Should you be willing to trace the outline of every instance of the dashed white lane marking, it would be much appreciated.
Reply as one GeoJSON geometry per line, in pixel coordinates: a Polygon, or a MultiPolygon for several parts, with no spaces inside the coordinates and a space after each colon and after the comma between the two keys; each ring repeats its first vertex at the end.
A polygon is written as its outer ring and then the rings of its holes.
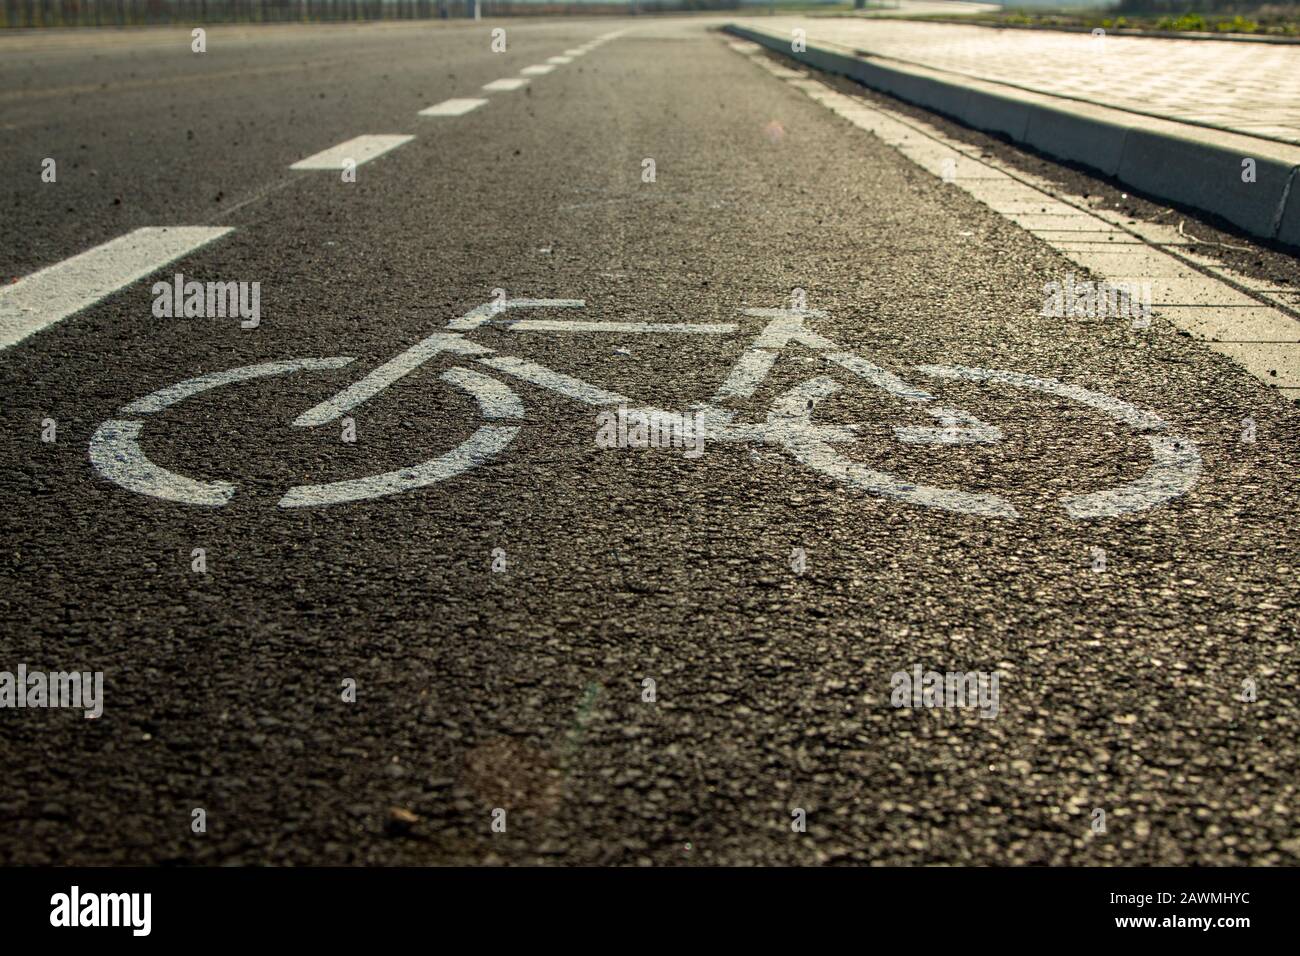
{"type": "Polygon", "coordinates": [[[232,227],[144,227],[38,271],[0,289],[0,350],[10,347],[36,332],[76,313],[181,257],[233,231],[232,227]]]}
{"type": "Polygon", "coordinates": [[[564,65],[571,63],[573,61],[573,57],[568,55],[558,55],[547,58],[547,64],[564,65]]]}
{"type": "Polygon", "coordinates": [[[579,48],[564,50],[564,55],[573,58],[579,57],[584,54],[586,50],[579,48]]]}
{"type": "Polygon", "coordinates": [[[634,404],[626,396],[606,390],[523,359],[509,356],[494,356],[477,359],[480,363],[515,376],[539,387],[548,389],[583,403],[598,406],[625,404],[634,404]]]}
{"type": "Polygon", "coordinates": [[[524,76],[538,76],[548,74],[556,69],[555,65],[549,64],[541,64],[539,65],[532,65],[525,67],[520,70],[520,74],[524,76]]]}
{"type": "Polygon", "coordinates": [[[483,86],[483,90],[492,92],[505,91],[512,91],[520,89],[528,84],[529,80],[525,78],[512,77],[495,80],[483,86]]]}
{"type": "Polygon", "coordinates": [[[289,168],[295,170],[340,170],[346,168],[349,161],[359,166],[414,139],[414,135],[392,134],[370,134],[356,137],[294,163],[289,168]]]}
{"type": "Polygon", "coordinates": [[[486,104],[489,100],[478,98],[451,98],[419,111],[418,115],[443,117],[460,116],[465,114],[486,104]]]}
{"type": "Polygon", "coordinates": [[[347,411],[359,405],[388,387],[439,353],[448,352],[465,355],[484,355],[492,350],[476,344],[459,335],[446,333],[434,333],[374,370],[364,378],[299,416],[292,424],[299,427],[313,427],[333,421],[347,411]]]}

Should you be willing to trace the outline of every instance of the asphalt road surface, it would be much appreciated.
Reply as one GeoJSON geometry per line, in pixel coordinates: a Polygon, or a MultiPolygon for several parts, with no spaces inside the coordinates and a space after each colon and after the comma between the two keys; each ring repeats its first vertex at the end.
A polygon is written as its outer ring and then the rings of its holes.
{"type": "Polygon", "coordinates": [[[206,54],[192,53],[187,29],[0,40],[1,275],[9,282],[145,226],[232,226],[234,230],[0,352],[0,670],[103,672],[102,717],[65,709],[0,710],[0,863],[585,864],[1293,864],[1300,863],[1296,550],[1300,409],[1159,319],[1140,337],[1121,323],[1042,317],[1043,285],[1069,268],[1049,247],[731,52],[708,20],[598,19],[208,31],[206,54]],[[683,448],[600,447],[598,413],[617,399],[683,413],[710,401],[735,413],[694,455],[683,448]],[[155,317],[152,283],[178,273],[202,281],[260,282],[260,320],[155,317]],[[916,669],[999,676],[995,708],[894,706],[895,675],[916,669]],[[1062,502],[1143,481],[1154,461],[1150,433],[1122,417],[1129,406],[1160,416],[1174,465],[1099,517],[1073,515],[1062,502]],[[198,375],[309,357],[354,359],[233,382],[128,413],[135,400],[198,375]],[[290,164],[368,133],[416,137],[354,171],[293,171],[290,164]],[[403,355],[407,365],[321,425],[294,427],[297,417],[403,355]],[[350,479],[419,474],[424,486],[324,505],[350,479]],[[606,40],[511,92],[480,88],[605,36],[606,40]],[[1014,378],[944,378],[917,367],[996,369],[1089,391],[1051,392],[1014,378]],[[463,116],[419,116],[417,111],[454,97],[488,100],[463,116]],[[582,306],[489,308],[526,299],[583,300],[582,306]],[[507,28],[507,52],[490,50],[496,25],[507,28]],[[998,440],[965,441],[982,425],[998,440]]]}

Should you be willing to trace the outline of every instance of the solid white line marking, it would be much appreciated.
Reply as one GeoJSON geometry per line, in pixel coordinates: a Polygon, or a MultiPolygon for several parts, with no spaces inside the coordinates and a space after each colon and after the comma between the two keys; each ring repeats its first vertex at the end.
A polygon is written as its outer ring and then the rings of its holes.
{"type": "Polygon", "coordinates": [[[359,136],[294,163],[289,168],[295,170],[340,170],[345,168],[349,160],[359,166],[414,139],[412,135],[391,134],[373,134],[359,136]]]}
{"type": "Polygon", "coordinates": [[[536,76],[548,74],[556,69],[555,65],[547,64],[540,65],[531,65],[520,70],[520,74],[524,76],[536,76]]]}
{"type": "Polygon", "coordinates": [[[313,427],[330,422],[382,391],[439,353],[446,351],[464,355],[480,355],[490,353],[491,349],[475,344],[456,334],[435,333],[404,351],[357,382],[299,416],[292,424],[299,427],[313,427]]]}
{"type": "Polygon", "coordinates": [[[429,107],[420,111],[418,115],[425,116],[460,116],[480,107],[489,101],[485,99],[465,98],[451,98],[429,107]]]}
{"type": "Polygon", "coordinates": [[[525,78],[502,78],[484,85],[482,89],[486,91],[512,91],[520,89],[528,84],[529,80],[525,78]]]}
{"type": "Polygon", "coordinates": [[[0,350],[10,347],[36,332],[82,310],[181,257],[233,231],[232,227],[144,227],[88,250],[0,288],[0,350]]]}
{"type": "Polygon", "coordinates": [[[733,334],[738,328],[733,324],[686,323],[656,323],[609,321],[530,320],[506,320],[506,326],[513,331],[556,332],[604,332],[709,334],[718,335],[733,334]]]}
{"type": "Polygon", "coordinates": [[[478,359],[480,363],[515,376],[540,387],[552,390],[572,399],[596,406],[624,404],[632,404],[630,399],[617,393],[608,391],[526,360],[507,356],[478,359]]]}

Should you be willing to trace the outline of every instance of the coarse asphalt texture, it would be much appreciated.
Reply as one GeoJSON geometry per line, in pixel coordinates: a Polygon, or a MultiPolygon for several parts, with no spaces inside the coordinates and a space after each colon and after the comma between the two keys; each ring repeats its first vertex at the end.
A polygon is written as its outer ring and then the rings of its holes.
{"type": "Polygon", "coordinates": [[[261,327],[249,332],[233,319],[157,319],[146,279],[0,353],[0,669],[103,671],[104,716],[59,710],[0,710],[0,862],[11,864],[1298,864],[1297,551],[1300,410],[1159,318],[1140,332],[1119,321],[1042,317],[1043,287],[1072,268],[1047,246],[730,51],[710,19],[598,19],[209,30],[207,54],[191,54],[186,28],[37,41],[0,36],[6,204],[0,272],[9,281],[143,225],[230,225],[238,230],[157,273],[261,283],[261,327]],[[817,333],[1003,430],[996,445],[908,445],[894,427],[933,424],[919,409],[792,346],[740,415],[761,422],[777,395],[822,374],[843,387],[815,408],[817,421],[859,425],[852,458],[913,481],[1007,496],[1018,518],[962,515],[870,495],[803,467],[778,446],[712,442],[697,459],[670,448],[598,448],[595,409],[511,378],[527,415],[508,449],[462,475],[417,491],[327,508],[277,508],[287,486],[394,470],[448,451],[483,423],[473,402],[438,378],[461,357],[437,358],[355,410],[356,443],[342,442],[338,425],[290,428],[298,415],[502,289],[512,297],[584,298],[588,317],[619,321],[740,323],[739,336],[519,332],[490,323],[473,340],[668,410],[707,400],[766,323],[739,310],[782,307],[804,289],[817,333]],[[199,373],[306,356],[356,356],[353,365],[218,388],[153,416],[141,441],[159,466],[240,486],[227,506],[203,509],[134,494],[102,478],[86,454],[91,434],[129,401],[199,373]],[[1200,448],[1201,476],[1190,492],[1147,512],[1074,521],[1058,499],[1140,478],[1152,460],[1143,437],[1077,402],[994,384],[926,379],[912,369],[927,362],[1004,369],[1082,386],[1154,411],[1200,448]],[[999,712],[891,707],[892,674],[923,670],[1000,674],[999,712]],[[412,133],[417,139],[357,169],[355,184],[332,172],[289,172],[290,163],[363,133],[412,133]],[[514,92],[480,94],[481,85],[615,30],[629,31],[514,92]],[[489,104],[460,117],[419,117],[416,111],[446,98],[482,96],[489,104]],[[45,156],[60,159],[57,185],[38,178],[45,156]],[[489,30],[507,28],[508,52],[491,52],[489,30]],[[57,421],[57,442],[41,442],[42,420],[57,421]]]}

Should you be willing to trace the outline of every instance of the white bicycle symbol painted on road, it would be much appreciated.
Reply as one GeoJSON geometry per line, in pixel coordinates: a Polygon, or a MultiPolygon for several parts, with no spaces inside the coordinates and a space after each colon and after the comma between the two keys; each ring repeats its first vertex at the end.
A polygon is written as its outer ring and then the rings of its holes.
{"type": "MultiPolygon", "coordinates": [[[[737,423],[735,405],[751,398],[766,379],[781,353],[794,344],[813,351],[827,363],[920,408],[937,422],[932,426],[900,426],[892,429],[898,441],[921,445],[993,444],[1002,440],[1001,430],[939,400],[892,373],[836,345],[808,325],[809,320],[826,317],[824,312],[804,309],[745,309],[742,314],[768,320],[709,402],[691,406],[707,441],[767,444],[783,449],[807,466],[863,492],[966,515],[1017,517],[1016,507],[999,495],[919,484],[874,469],[835,450],[859,439],[851,426],[813,423],[815,405],[841,389],[827,374],[814,376],[776,398],[763,423],[737,423]]],[[[719,335],[738,334],[739,324],[616,322],[581,319],[501,318],[510,310],[582,310],[584,300],[516,299],[476,307],[294,420],[294,426],[313,427],[333,422],[435,357],[454,357],[467,363],[443,371],[440,379],[473,397],[485,422],[461,444],[446,453],[411,466],[364,477],[291,487],[278,502],[284,508],[338,504],[416,490],[459,475],[499,454],[515,438],[525,418],[524,404],[508,384],[467,364],[471,363],[594,407],[637,406],[630,398],[518,357],[507,356],[472,341],[467,334],[489,323],[517,332],[719,335]]],[[[1199,476],[1200,456],[1193,441],[1171,434],[1164,419],[1127,402],[1059,381],[1013,372],[952,365],[919,365],[913,370],[931,378],[991,383],[1072,400],[1125,425],[1149,443],[1153,461],[1143,476],[1108,489],[1063,497],[1059,504],[1075,519],[1099,518],[1150,509],[1189,491],[1199,476]]],[[[147,417],[209,390],[251,380],[297,372],[338,369],[355,361],[353,357],[293,358],[189,378],[132,402],[98,428],[90,441],[90,459],[102,476],[129,490],[164,500],[202,506],[224,506],[236,494],[236,485],[226,481],[200,480],[167,470],[152,462],[139,444],[147,417]]],[[[648,406],[637,407],[647,414],[665,414],[648,406]]]]}

